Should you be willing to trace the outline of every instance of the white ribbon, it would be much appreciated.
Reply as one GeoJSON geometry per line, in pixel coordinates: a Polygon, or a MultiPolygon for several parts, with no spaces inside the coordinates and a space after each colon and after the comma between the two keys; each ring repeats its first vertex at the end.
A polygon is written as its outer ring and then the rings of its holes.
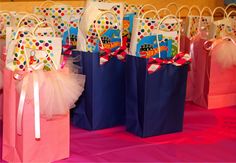
{"type": "Polygon", "coordinates": [[[23,79],[22,84],[19,103],[17,117],[17,134],[22,135],[22,122],[24,107],[25,100],[26,98],[26,94],[30,80],[29,82],[29,74],[27,74],[33,72],[32,75],[33,75],[33,83],[34,101],[34,110],[35,136],[36,139],[40,139],[40,112],[39,93],[39,82],[37,74],[33,71],[37,70],[41,70],[43,68],[44,64],[38,64],[40,65],[32,66],[25,72],[27,73],[26,75],[22,77],[21,74],[14,74],[14,78],[18,80],[19,80],[23,79]]]}

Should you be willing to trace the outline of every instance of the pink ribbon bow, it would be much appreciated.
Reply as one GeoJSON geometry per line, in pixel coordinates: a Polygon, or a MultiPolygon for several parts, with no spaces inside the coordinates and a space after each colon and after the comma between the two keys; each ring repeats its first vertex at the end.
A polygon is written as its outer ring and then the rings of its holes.
{"type": "Polygon", "coordinates": [[[101,54],[100,57],[100,65],[103,65],[108,62],[111,58],[111,57],[115,57],[120,60],[124,62],[127,54],[125,51],[127,47],[126,46],[127,41],[127,37],[124,37],[123,39],[123,43],[121,47],[117,48],[114,52],[111,52],[111,49],[104,48],[100,47],[101,54]]]}
{"type": "Polygon", "coordinates": [[[176,66],[181,66],[183,65],[191,62],[191,56],[189,54],[185,53],[182,53],[182,52],[178,54],[171,59],[169,60],[157,58],[150,58],[148,62],[147,69],[149,74],[151,74],[155,72],[160,69],[163,64],[172,64],[176,66]]]}

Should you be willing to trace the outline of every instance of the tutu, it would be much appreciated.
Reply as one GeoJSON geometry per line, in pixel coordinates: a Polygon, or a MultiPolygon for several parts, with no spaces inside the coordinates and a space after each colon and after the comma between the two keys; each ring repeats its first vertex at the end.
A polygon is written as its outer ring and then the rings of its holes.
{"type": "MultiPolygon", "coordinates": [[[[74,104],[78,99],[81,95],[84,89],[85,76],[80,74],[74,73],[71,68],[67,64],[63,69],[50,71],[44,71],[42,70],[34,71],[31,73],[27,73],[24,77],[28,77],[26,99],[31,101],[34,99],[33,92],[33,79],[35,75],[38,79],[39,83],[40,97],[40,108],[41,116],[45,117],[50,120],[54,116],[63,115],[67,114],[70,109],[74,107],[74,104]]],[[[22,91],[22,86],[23,80],[20,80],[17,84],[18,91],[22,91]]]]}

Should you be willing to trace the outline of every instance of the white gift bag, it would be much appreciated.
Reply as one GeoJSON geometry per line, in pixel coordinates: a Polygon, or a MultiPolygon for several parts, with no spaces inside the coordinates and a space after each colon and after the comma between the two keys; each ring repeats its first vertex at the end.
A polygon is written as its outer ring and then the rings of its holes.
{"type": "MultiPolygon", "coordinates": [[[[40,26],[44,24],[45,24],[49,25],[51,23],[47,22],[39,22],[35,27],[34,29],[24,28],[26,27],[21,27],[17,28],[15,32],[10,36],[15,38],[9,38],[7,44],[7,48],[6,67],[11,70],[14,71],[19,71],[23,70],[27,67],[26,63],[29,63],[31,65],[41,62],[44,63],[44,70],[58,69],[60,68],[60,64],[62,47],[62,39],[58,37],[55,37],[55,33],[52,25],[50,25],[51,30],[53,31],[53,36],[47,37],[49,36],[37,36],[37,31],[40,26]],[[12,52],[14,51],[18,52],[15,54],[12,52]],[[18,54],[22,54],[23,55],[18,55],[18,54]]],[[[49,26],[46,30],[47,32],[48,30],[49,26]]]]}
{"type": "Polygon", "coordinates": [[[109,11],[114,12],[118,21],[119,22],[113,22],[115,21],[113,16],[105,15],[103,15],[100,19],[98,23],[99,24],[98,29],[104,31],[109,28],[114,26],[114,24],[116,24],[116,28],[122,30],[123,26],[124,7],[124,3],[114,3],[98,2],[94,2],[88,1],[85,8],[86,8],[79,24],[78,30],[77,49],[80,51],[88,51],[92,52],[94,48],[93,46],[95,42],[94,41],[93,36],[96,37],[96,33],[95,31],[94,24],[96,20],[97,17],[105,11],[109,11]]]}

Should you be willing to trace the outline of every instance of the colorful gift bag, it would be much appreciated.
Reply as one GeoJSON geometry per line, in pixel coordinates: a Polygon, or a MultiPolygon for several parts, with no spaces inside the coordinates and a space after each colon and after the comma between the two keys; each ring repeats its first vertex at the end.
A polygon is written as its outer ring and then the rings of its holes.
{"type": "MultiPolygon", "coordinates": [[[[193,74],[194,78],[193,87],[193,102],[203,107],[210,109],[232,106],[236,105],[235,101],[236,97],[236,70],[235,66],[227,68],[222,67],[222,66],[218,61],[216,55],[209,55],[209,51],[207,51],[204,47],[207,41],[203,39],[199,39],[195,41],[194,48],[194,61],[192,66],[193,68],[193,74]]],[[[227,56],[227,51],[230,53],[234,52],[231,48],[226,46],[223,51],[225,51],[227,56]]]]}
{"type": "Polygon", "coordinates": [[[6,27],[11,25],[12,20],[12,16],[10,12],[0,11],[0,39],[2,39],[6,37],[6,27]]]}
{"type": "Polygon", "coordinates": [[[3,158],[8,161],[13,162],[48,162],[55,161],[59,159],[67,158],[69,154],[69,110],[74,104],[81,94],[83,90],[84,77],[72,72],[68,69],[64,68],[60,65],[61,51],[61,38],[43,36],[36,36],[35,34],[39,26],[43,24],[48,26],[49,22],[41,22],[35,26],[35,30],[30,31],[25,35],[18,29],[13,40],[10,40],[7,49],[7,54],[6,67],[14,72],[5,70],[4,75],[5,85],[4,98],[4,118],[3,141],[3,158]]]}
{"type": "MultiPolygon", "coordinates": [[[[115,19],[113,16],[109,15],[104,15],[99,19],[98,23],[98,27],[97,27],[99,32],[111,28],[111,27],[117,29],[122,30],[123,26],[124,7],[123,3],[115,3],[95,2],[87,1],[84,13],[79,24],[78,33],[77,46],[77,50],[81,51],[90,52],[94,52],[97,41],[96,43],[97,38],[98,40],[96,31],[94,27],[94,23],[99,15],[105,11],[109,11],[113,12],[116,16],[115,19]]],[[[101,39],[106,39],[106,37],[105,37],[101,39]]]]}
{"type": "MultiPolygon", "coordinates": [[[[187,88],[186,97],[186,101],[191,101],[193,100],[194,92],[193,85],[195,76],[193,72],[195,68],[194,66],[195,64],[195,59],[196,55],[194,50],[195,46],[198,46],[198,41],[204,39],[206,39],[205,40],[209,38],[210,26],[212,22],[212,16],[213,14],[210,8],[208,7],[203,7],[201,11],[200,12],[200,16],[196,16],[194,20],[193,27],[189,27],[190,33],[195,34],[190,37],[186,37],[185,42],[188,42],[188,51],[190,54],[192,59],[190,71],[188,73],[187,88]],[[205,12],[209,14],[209,16],[204,16],[205,12]],[[199,21],[200,20],[202,21],[199,21]],[[196,21],[198,22],[195,22],[196,21]]],[[[188,24],[191,25],[191,24],[192,23],[188,24]]],[[[204,53],[203,51],[202,53],[204,53]]]]}
{"type": "Polygon", "coordinates": [[[158,18],[154,18],[154,19],[151,18],[145,19],[144,16],[149,13],[153,12],[155,13],[157,17],[159,17],[159,13],[154,10],[152,10],[145,13],[142,18],[135,18],[134,21],[134,25],[132,33],[131,44],[130,51],[131,55],[140,56],[138,57],[148,58],[152,57],[158,53],[156,53],[159,49],[162,53],[160,54],[162,58],[169,58],[176,55],[177,54],[177,50],[180,45],[178,40],[180,39],[179,34],[177,30],[178,24],[174,19],[169,19],[159,27],[161,28],[157,30],[157,27],[159,22],[158,18]],[[157,42],[158,40],[160,43],[160,49],[156,47],[158,46],[157,42]],[[158,39],[159,40],[156,39],[156,35],[158,35],[158,39]],[[158,30],[158,34],[157,33],[158,30]]]}
{"type": "Polygon", "coordinates": [[[131,36],[132,35],[133,23],[134,17],[138,14],[143,14],[142,10],[143,11],[145,11],[141,8],[143,8],[143,5],[137,5],[129,4],[125,4],[125,9],[124,7],[125,13],[123,21],[123,37],[127,37],[127,52],[129,51],[131,36]]]}
{"type": "MultiPolygon", "coordinates": [[[[3,152],[2,156],[3,160],[10,162],[50,162],[70,157],[69,156],[69,115],[62,116],[55,118],[52,120],[48,120],[44,118],[40,118],[41,135],[40,139],[35,139],[34,130],[34,126],[35,122],[34,117],[34,104],[33,100],[29,100],[24,104],[24,108],[22,124],[22,131],[21,135],[17,135],[17,115],[18,103],[20,99],[20,96],[16,88],[16,81],[13,77],[13,72],[5,69],[4,72],[4,104],[3,127],[3,146],[2,150],[3,152]]],[[[45,96],[44,98],[49,98],[45,96]]]]}
{"type": "Polygon", "coordinates": [[[64,33],[71,29],[69,28],[73,28],[77,29],[78,28],[78,24],[80,20],[80,18],[83,13],[84,8],[82,7],[74,7],[57,3],[52,1],[44,1],[40,6],[35,8],[34,13],[38,15],[41,15],[45,17],[47,21],[51,22],[54,26],[55,28],[56,36],[60,37],[64,37],[65,41],[69,37],[64,36],[64,33]],[[51,5],[47,5],[51,3],[53,5],[49,6],[51,5]]]}
{"type": "Polygon", "coordinates": [[[116,15],[114,12],[108,11],[99,15],[96,20],[95,26],[95,30],[98,36],[98,40],[94,41],[96,42],[95,51],[93,52],[77,52],[77,54],[80,58],[80,63],[79,63],[82,68],[82,72],[86,77],[85,90],[83,94],[79,100],[73,112],[72,122],[75,126],[83,128],[89,130],[95,130],[99,129],[108,128],[119,125],[124,124],[125,114],[125,51],[126,43],[121,43],[121,37],[122,33],[119,29],[115,29],[111,28],[106,30],[99,30],[99,25],[98,21],[102,20],[104,15],[113,15],[113,19],[115,18],[117,23],[116,15]]]}
{"type": "MultiPolygon", "coordinates": [[[[182,130],[183,126],[183,117],[186,88],[186,84],[188,68],[187,64],[190,60],[190,56],[187,54],[179,52],[179,46],[176,55],[169,58],[161,55],[161,44],[156,34],[155,38],[158,45],[154,55],[151,58],[127,55],[126,74],[126,126],[128,131],[142,137],[146,137],[176,132],[182,130]]],[[[162,29],[161,25],[167,23],[174,18],[175,22],[178,22],[177,29],[180,34],[180,24],[177,18],[172,15],[170,15],[163,18],[160,22],[157,29],[162,29]]],[[[155,45],[155,41],[150,41],[154,47],[155,45]]],[[[167,49],[167,51],[172,51],[172,49],[167,49]]],[[[150,36],[149,40],[153,39],[150,36]]],[[[140,54],[143,51],[139,51],[140,54]]],[[[159,31],[156,32],[160,34],[159,31]]]]}
{"type": "Polygon", "coordinates": [[[234,10],[230,12],[229,12],[227,16],[228,20],[229,19],[232,29],[232,33],[235,37],[236,35],[236,16],[233,16],[231,15],[236,13],[236,11],[234,10]]]}
{"type": "Polygon", "coordinates": [[[211,39],[215,39],[220,38],[226,36],[231,33],[233,33],[232,27],[230,19],[227,18],[227,13],[225,9],[221,7],[216,7],[218,8],[215,8],[212,14],[212,22],[210,26],[210,30],[209,37],[211,39]],[[215,13],[219,10],[223,11],[223,19],[218,20],[214,20],[214,17],[215,13]]]}

